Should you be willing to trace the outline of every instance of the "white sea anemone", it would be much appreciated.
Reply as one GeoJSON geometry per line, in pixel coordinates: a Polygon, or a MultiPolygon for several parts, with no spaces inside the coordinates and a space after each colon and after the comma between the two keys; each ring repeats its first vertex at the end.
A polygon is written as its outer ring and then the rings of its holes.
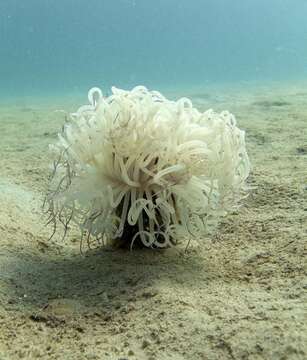
{"type": "Polygon", "coordinates": [[[70,220],[78,224],[88,240],[94,238],[100,243],[119,240],[133,246],[135,240],[147,247],[167,247],[174,244],[180,239],[203,235],[220,216],[237,206],[245,193],[245,181],[249,173],[249,162],[245,147],[244,132],[236,127],[235,117],[227,111],[218,114],[211,110],[202,113],[193,107],[192,102],[186,98],[182,98],[177,101],[170,101],[156,91],[150,91],[141,85],[127,92],[113,87],[111,96],[105,98],[99,88],[90,89],[88,96],[90,104],[81,107],[64,126],[57,144],[52,146],[56,155],[53,176],[47,198],[51,222],[58,220],[64,224],[65,234],[70,220]]]}

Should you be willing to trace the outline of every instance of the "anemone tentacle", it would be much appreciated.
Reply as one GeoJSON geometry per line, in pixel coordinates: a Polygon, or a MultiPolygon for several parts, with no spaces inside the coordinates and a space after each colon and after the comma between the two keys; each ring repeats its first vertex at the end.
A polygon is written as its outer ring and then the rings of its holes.
{"type": "Polygon", "coordinates": [[[53,176],[47,196],[52,220],[57,219],[67,225],[70,220],[78,224],[82,231],[99,239],[115,239],[123,236],[127,224],[136,228],[130,240],[132,245],[137,237],[147,247],[167,247],[181,238],[200,235],[217,222],[220,215],[238,206],[247,191],[246,182],[250,169],[249,161],[245,146],[244,132],[237,127],[235,117],[229,112],[216,113],[212,110],[201,112],[194,108],[191,100],[184,98],[174,101],[169,100],[156,91],[150,91],[139,85],[130,91],[121,90],[113,87],[111,96],[105,97],[100,89],[94,88],[89,91],[88,97],[90,104],[82,106],[74,113],[59,135],[59,141],[51,147],[56,157],[53,176]]]}

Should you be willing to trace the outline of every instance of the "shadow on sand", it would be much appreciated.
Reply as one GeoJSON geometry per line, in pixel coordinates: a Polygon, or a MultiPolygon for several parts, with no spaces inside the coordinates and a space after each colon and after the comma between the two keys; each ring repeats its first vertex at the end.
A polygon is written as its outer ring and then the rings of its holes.
{"type": "MultiPolygon", "coordinates": [[[[179,254],[177,249],[170,249],[162,251],[142,249],[131,252],[124,250],[109,251],[103,250],[88,251],[85,256],[68,254],[66,255],[42,254],[32,248],[19,249],[7,248],[0,251],[0,284],[4,306],[8,310],[33,312],[48,308],[57,313],[94,313],[101,311],[109,314],[130,303],[135,303],[138,299],[153,298],[159,293],[160,289],[159,283],[163,283],[163,287],[188,284],[189,288],[198,286],[196,279],[200,274],[204,274],[204,268],[203,260],[197,252],[192,250],[189,254],[179,254]]],[[[206,278],[210,281],[210,272],[206,272],[206,278]]]]}

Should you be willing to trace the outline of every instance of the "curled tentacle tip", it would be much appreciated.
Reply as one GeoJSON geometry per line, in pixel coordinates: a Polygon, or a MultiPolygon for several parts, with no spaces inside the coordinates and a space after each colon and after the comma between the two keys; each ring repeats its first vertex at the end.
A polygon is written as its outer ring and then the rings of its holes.
{"type": "Polygon", "coordinates": [[[101,89],[97,87],[94,87],[90,89],[88,93],[88,99],[90,103],[92,106],[96,107],[97,104],[100,98],[104,97],[103,96],[101,89]]]}

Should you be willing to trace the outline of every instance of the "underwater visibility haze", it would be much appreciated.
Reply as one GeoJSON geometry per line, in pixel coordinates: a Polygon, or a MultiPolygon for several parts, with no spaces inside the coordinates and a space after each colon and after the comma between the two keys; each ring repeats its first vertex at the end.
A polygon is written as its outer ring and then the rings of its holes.
{"type": "Polygon", "coordinates": [[[92,86],[108,86],[131,87],[140,84],[157,88],[165,87],[169,88],[211,84],[236,83],[254,81],[276,81],[306,78],[307,72],[307,2],[303,0],[230,0],[117,0],[113,1],[99,0],[30,0],[26,1],[12,0],[1,0],[0,5],[0,95],[7,96],[87,91],[92,86]]]}

